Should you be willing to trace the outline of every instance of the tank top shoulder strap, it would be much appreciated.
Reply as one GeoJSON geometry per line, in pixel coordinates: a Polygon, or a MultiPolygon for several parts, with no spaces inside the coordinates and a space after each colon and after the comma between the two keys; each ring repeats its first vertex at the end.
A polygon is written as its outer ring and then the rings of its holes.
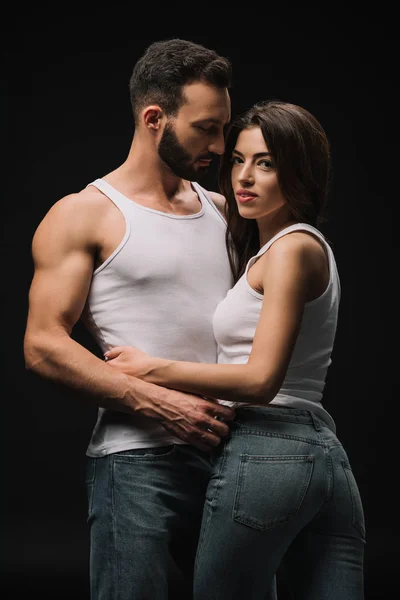
{"type": "Polygon", "coordinates": [[[274,242],[278,239],[284,236],[289,233],[296,231],[305,231],[310,233],[319,238],[324,244],[324,245],[328,245],[323,234],[319,230],[312,226],[306,223],[296,223],[284,229],[279,232],[274,236],[263,246],[260,249],[256,256],[260,256],[265,253],[274,242]]]}
{"type": "Polygon", "coordinates": [[[283,229],[274,236],[264,245],[260,249],[257,254],[250,258],[247,264],[246,269],[246,273],[252,264],[269,249],[272,244],[278,239],[284,236],[289,233],[296,231],[307,231],[311,233],[317,237],[323,242],[327,249],[330,258],[331,256],[331,251],[330,247],[322,233],[314,227],[306,223],[297,223],[283,229]]]}
{"type": "Polygon", "coordinates": [[[216,206],[211,197],[209,191],[208,191],[199,184],[196,182],[192,182],[193,186],[194,187],[196,192],[201,196],[202,200],[206,200],[207,205],[209,205],[218,216],[219,218],[225,226],[227,225],[226,221],[221,213],[216,206]]]}
{"type": "Polygon", "coordinates": [[[308,231],[316,237],[320,239],[325,248],[327,255],[329,263],[330,278],[330,282],[334,285],[340,299],[341,291],[341,286],[340,279],[335,258],[334,253],[330,245],[323,234],[319,230],[309,224],[303,223],[296,224],[298,230],[308,231]]]}
{"type": "Polygon", "coordinates": [[[250,258],[247,264],[245,272],[245,277],[247,277],[247,272],[252,264],[261,256],[265,253],[276,240],[285,235],[294,231],[306,231],[312,234],[316,237],[319,238],[324,245],[328,256],[330,276],[330,284],[334,284],[340,299],[341,291],[341,286],[335,258],[331,247],[321,232],[314,227],[306,223],[297,223],[282,230],[274,236],[263,246],[260,249],[256,255],[250,258]]]}
{"type": "Polygon", "coordinates": [[[132,202],[117,190],[104,180],[99,178],[86,185],[86,187],[93,186],[100,190],[104,194],[117,206],[125,217],[126,209],[132,206],[132,202]]]}

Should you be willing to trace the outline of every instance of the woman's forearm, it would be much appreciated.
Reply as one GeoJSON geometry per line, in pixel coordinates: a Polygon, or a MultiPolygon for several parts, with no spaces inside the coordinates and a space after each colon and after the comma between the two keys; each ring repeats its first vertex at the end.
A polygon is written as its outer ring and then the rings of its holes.
{"type": "Polygon", "coordinates": [[[144,381],[195,394],[231,401],[253,402],[259,404],[268,404],[276,394],[278,390],[256,367],[250,364],[212,364],[194,363],[183,361],[172,361],[165,359],[160,359],[157,366],[149,370],[143,377],[144,381]]]}

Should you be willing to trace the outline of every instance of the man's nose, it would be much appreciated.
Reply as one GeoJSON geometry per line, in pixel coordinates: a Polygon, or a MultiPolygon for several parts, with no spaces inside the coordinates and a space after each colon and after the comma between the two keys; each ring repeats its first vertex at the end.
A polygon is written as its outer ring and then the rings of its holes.
{"type": "Polygon", "coordinates": [[[209,146],[209,151],[214,154],[221,155],[224,153],[225,149],[225,140],[224,135],[225,134],[221,133],[213,141],[209,146]]]}

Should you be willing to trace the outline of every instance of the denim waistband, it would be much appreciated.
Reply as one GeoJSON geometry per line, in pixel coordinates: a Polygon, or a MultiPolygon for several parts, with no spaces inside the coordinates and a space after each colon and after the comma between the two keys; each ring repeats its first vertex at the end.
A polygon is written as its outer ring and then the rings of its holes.
{"type": "Polygon", "coordinates": [[[328,426],[310,410],[285,407],[272,407],[268,406],[252,407],[247,406],[245,407],[235,408],[235,422],[242,424],[259,426],[261,421],[281,421],[293,423],[310,424],[316,431],[320,431],[328,426]]]}

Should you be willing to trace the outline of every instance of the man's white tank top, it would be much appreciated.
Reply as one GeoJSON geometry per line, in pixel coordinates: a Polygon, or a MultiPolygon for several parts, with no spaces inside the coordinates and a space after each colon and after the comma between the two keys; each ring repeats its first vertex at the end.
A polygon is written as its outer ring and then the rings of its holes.
{"type": "MultiPolygon", "coordinates": [[[[254,290],[248,283],[247,274],[250,267],[260,256],[264,254],[277,239],[294,231],[305,231],[314,235],[323,243],[328,257],[330,277],[327,287],[320,297],[306,303],[298,336],[283,384],[271,404],[311,410],[318,416],[335,432],[335,423],[331,416],[322,405],[321,401],[328,368],[331,363],[331,358],[337,325],[340,296],[340,282],[333,252],[323,235],[315,228],[307,224],[299,223],[282,230],[260,249],[258,253],[248,261],[244,274],[217,307],[213,320],[214,334],[218,344],[218,363],[245,364],[249,358],[256,329],[260,316],[263,299],[263,295],[254,290]]],[[[220,400],[221,403],[233,406],[243,406],[246,404],[229,402],[220,400]]]]}
{"type": "MultiPolygon", "coordinates": [[[[187,215],[173,215],[145,207],[126,197],[101,178],[89,183],[102,191],[120,210],[125,220],[125,235],[115,251],[94,272],[82,319],[103,352],[120,345],[133,345],[154,356],[179,360],[208,363],[217,363],[217,347],[213,332],[212,321],[216,305],[223,299],[233,283],[225,242],[226,222],[205,190],[197,183],[191,184],[202,205],[198,213],[187,215]]],[[[134,448],[152,447],[183,442],[170,434],[153,419],[99,408],[97,420],[86,453],[94,457],[134,448]]]]}

